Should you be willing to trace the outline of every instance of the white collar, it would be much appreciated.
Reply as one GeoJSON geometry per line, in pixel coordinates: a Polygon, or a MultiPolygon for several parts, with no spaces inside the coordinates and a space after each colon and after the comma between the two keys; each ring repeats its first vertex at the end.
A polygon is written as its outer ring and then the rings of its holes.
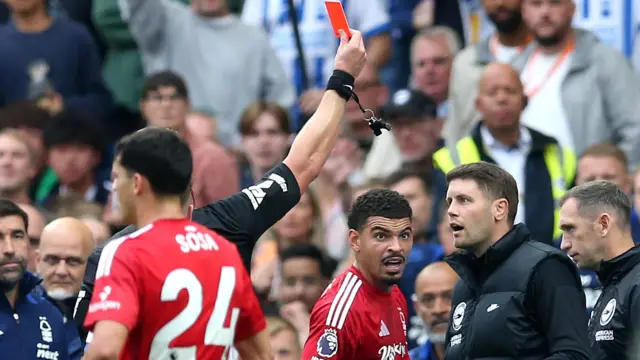
{"type": "MultiPolygon", "coordinates": [[[[480,130],[481,137],[485,146],[492,148],[497,148],[505,150],[509,150],[506,146],[498,141],[490,132],[484,124],[482,124],[480,130]]],[[[520,128],[520,138],[516,144],[518,149],[525,149],[530,147],[532,140],[530,131],[526,127],[522,126],[520,128]]]]}

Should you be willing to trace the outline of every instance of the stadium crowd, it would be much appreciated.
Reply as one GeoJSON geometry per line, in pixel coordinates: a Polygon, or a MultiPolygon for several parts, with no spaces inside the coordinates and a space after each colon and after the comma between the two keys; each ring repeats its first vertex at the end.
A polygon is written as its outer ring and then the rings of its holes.
{"type": "MultiPolygon", "coordinates": [[[[355,101],[348,102],[344,126],[326,164],[295,207],[259,238],[251,260],[251,281],[265,313],[275,359],[300,359],[308,335],[311,309],[334,277],[354,262],[348,239],[347,211],[358,197],[372,188],[391,188],[406,197],[413,212],[414,242],[399,286],[408,303],[408,341],[413,360],[442,359],[456,273],[439,260],[456,251],[447,212],[445,175],[457,165],[484,160],[502,167],[516,179],[520,196],[516,221],[524,223],[535,239],[560,248],[560,198],[574,186],[597,180],[611,180],[627,193],[635,207],[630,221],[634,240],[640,242],[640,171],[640,44],[632,1],[514,0],[342,0],[351,27],[363,32],[368,60],[354,87],[362,106],[392,124],[393,130],[374,137],[355,101]]],[[[111,168],[116,140],[147,125],[174,129],[186,140],[193,155],[192,204],[198,208],[245,190],[259,206],[264,194],[255,184],[286,157],[293,139],[319,104],[331,73],[337,43],[322,0],[5,0],[0,3],[0,151],[0,199],[13,201],[28,215],[28,270],[43,280],[36,288],[71,319],[90,252],[129,224],[123,223],[111,192],[111,168]]],[[[592,270],[579,271],[589,312],[601,293],[598,278],[592,270]]],[[[79,358],[83,347],[79,341],[69,341],[69,356],[79,358]]],[[[8,303],[0,301],[0,312],[10,312],[8,303]]],[[[62,331],[73,338],[70,322],[62,331]]]]}

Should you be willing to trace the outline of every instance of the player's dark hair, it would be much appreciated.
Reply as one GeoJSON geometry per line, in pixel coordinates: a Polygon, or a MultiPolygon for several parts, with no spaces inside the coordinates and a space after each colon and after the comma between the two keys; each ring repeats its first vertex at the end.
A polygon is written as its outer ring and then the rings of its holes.
{"type": "Polygon", "coordinates": [[[570,199],[575,199],[577,202],[578,211],[581,217],[592,218],[603,212],[615,212],[619,221],[618,226],[623,229],[630,225],[632,209],[632,203],[628,195],[619,187],[614,182],[603,180],[596,180],[574,187],[564,194],[560,201],[560,206],[570,199]]]}
{"type": "Polygon", "coordinates": [[[282,264],[287,260],[297,258],[307,258],[315,261],[318,263],[320,270],[322,276],[330,279],[337,266],[337,262],[334,260],[329,258],[316,246],[312,244],[301,243],[292,245],[281,251],[279,256],[282,264]]]}
{"type": "Polygon", "coordinates": [[[487,197],[493,201],[500,199],[506,199],[508,203],[508,215],[507,219],[512,226],[514,222],[517,212],[519,199],[517,183],[513,177],[505,170],[491,163],[482,161],[458,166],[446,174],[447,186],[454,180],[458,179],[463,180],[471,180],[475,182],[478,187],[487,197]]]}
{"type": "Polygon", "coordinates": [[[385,182],[385,186],[391,187],[403,181],[408,179],[415,178],[419,179],[424,190],[427,195],[432,195],[432,180],[429,172],[412,167],[405,167],[393,173],[386,178],[385,182]]]}
{"type": "Polygon", "coordinates": [[[361,231],[370,217],[381,217],[391,219],[397,219],[412,218],[412,210],[407,200],[402,195],[395,191],[388,189],[372,189],[357,198],[348,215],[348,225],[350,229],[361,231]]]}
{"type": "Polygon", "coordinates": [[[3,218],[11,216],[18,216],[24,221],[25,230],[28,229],[28,217],[27,213],[18,206],[18,205],[11,201],[3,199],[0,199],[0,218],[3,218]]]}
{"type": "Polygon", "coordinates": [[[138,173],[147,178],[154,193],[161,196],[171,195],[184,196],[189,186],[193,169],[191,152],[186,142],[173,130],[155,127],[148,127],[124,137],[119,141],[116,147],[116,157],[124,168],[133,173],[138,173]]]}
{"type": "Polygon", "coordinates": [[[173,87],[178,95],[184,99],[188,99],[188,90],[184,79],[176,73],[171,71],[162,71],[150,75],[146,77],[142,85],[142,99],[146,98],[150,92],[158,91],[161,87],[173,87]]]}

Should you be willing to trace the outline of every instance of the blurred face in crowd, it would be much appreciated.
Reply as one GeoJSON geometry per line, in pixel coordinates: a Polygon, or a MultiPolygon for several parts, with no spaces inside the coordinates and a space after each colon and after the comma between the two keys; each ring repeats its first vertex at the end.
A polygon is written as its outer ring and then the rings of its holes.
{"type": "Polygon", "coordinates": [[[30,205],[24,204],[20,204],[19,207],[28,215],[28,227],[27,231],[30,243],[27,267],[29,271],[34,273],[37,272],[37,251],[39,247],[42,232],[45,225],[45,219],[38,209],[30,205]]]}
{"type": "Polygon", "coordinates": [[[192,0],[192,6],[195,12],[204,17],[216,17],[228,14],[227,0],[192,0]]]}
{"type": "Polygon", "coordinates": [[[215,118],[208,116],[204,114],[195,112],[188,115],[186,119],[186,125],[190,135],[194,137],[198,140],[202,142],[207,142],[216,141],[217,137],[216,126],[216,122],[215,118]]]}
{"type": "Polygon", "coordinates": [[[14,193],[23,191],[28,187],[31,180],[35,176],[36,171],[29,145],[18,138],[9,134],[2,134],[0,137],[0,192],[9,193],[14,193]]]}
{"type": "Polygon", "coordinates": [[[576,181],[577,186],[588,182],[598,180],[605,180],[613,182],[621,188],[625,193],[630,194],[631,187],[629,175],[624,165],[613,156],[604,156],[586,155],[579,159],[578,165],[576,181]]]}
{"type": "Polygon", "coordinates": [[[37,258],[37,269],[43,280],[43,285],[49,296],[55,300],[65,300],[76,296],[81,287],[88,258],[93,248],[94,242],[91,231],[79,220],[72,218],[60,218],[47,225],[43,231],[37,258]]]}
{"type": "Polygon", "coordinates": [[[253,132],[242,137],[242,143],[243,149],[251,166],[266,170],[271,168],[276,164],[284,159],[288,145],[288,134],[285,133],[279,124],[278,120],[269,112],[263,112],[254,123],[253,132]]]}
{"type": "Polygon", "coordinates": [[[425,324],[425,329],[428,335],[429,341],[436,344],[444,344],[451,306],[452,293],[458,276],[450,266],[444,262],[436,262],[429,265],[422,270],[416,279],[415,288],[415,294],[413,298],[415,310],[425,324]]]}
{"type": "Polygon", "coordinates": [[[0,218],[0,285],[5,292],[13,290],[19,281],[23,277],[27,264],[27,260],[29,248],[29,240],[23,219],[19,216],[8,216],[0,218]]]}
{"type": "Polygon", "coordinates": [[[297,360],[301,358],[301,351],[298,339],[297,334],[287,328],[281,330],[271,334],[270,343],[272,351],[273,360],[297,360]]]}
{"type": "Polygon", "coordinates": [[[405,116],[401,116],[392,120],[393,130],[392,134],[394,135],[395,141],[402,155],[403,160],[407,162],[419,161],[424,159],[435,151],[438,147],[438,142],[440,138],[443,121],[426,116],[419,118],[405,116]]]}
{"type": "Polygon", "coordinates": [[[453,231],[454,247],[461,249],[470,249],[472,250],[480,248],[489,241],[492,235],[495,222],[495,210],[497,201],[501,201],[507,203],[505,199],[493,201],[482,191],[474,180],[468,179],[454,179],[449,184],[446,197],[447,204],[449,205],[448,212],[450,222],[450,226],[453,231]]]}
{"type": "Polygon", "coordinates": [[[45,8],[46,0],[2,0],[13,13],[24,15],[31,14],[35,12],[45,8]]]}
{"type": "Polygon", "coordinates": [[[99,245],[103,243],[111,237],[111,231],[106,223],[102,221],[95,219],[90,218],[82,219],[82,221],[90,230],[93,236],[93,238],[96,244],[99,245]]]}
{"type": "Polygon", "coordinates": [[[368,217],[366,224],[361,230],[349,229],[349,239],[351,246],[354,251],[357,264],[372,277],[378,287],[388,287],[398,282],[406,265],[406,259],[413,245],[413,231],[410,218],[393,219],[377,216],[368,217]]]}
{"type": "Polygon", "coordinates": [[[453,230],[451,229],[449,217],[446,210],[442,215],[439,223],[437,228],[438,236],[439,241],[444,251],[445,255],[449,255],[453,253],[458,250],[454,245],[453,230]]]}
{"type": "Polygon", "coordinates": [[[570,29],[572,20],[575,12],[575,5],[573,0],[523,0],[522,13],[525,23],[539,43],[544,46],[552,46],[557,44],[562,41],[570,29]]]}
{"type": "Polygon", "coordinates": [[[319,262],[314,259],[305,257],[297,257],[285,260],[282,264],[282,277],[279,294],[281,303],[286,304],[295,301],[302,301],[306,306],[309,313],[330,281],[322,275],[319,262]]]}
{"type": "Polygon", "coordinates": [[[637,209],[636,210],[640,209],[640,171],[636,171],[633,181],[633,185],[634,203],[634,209],[637,209]]]}
{"type": "Polygon", "coordinates": [[[591,219],[580,214],[578,206],[579,204],[576,199],[570,197],[563,205],[560,210],[560,218],[559,223],[563,233],[562,236],[561,249],[565,251],[580,268],[589,269],[598,269],[600,263],[603,259],[606,252],[605,242],[599,234],[598,228],[599,226],[597,219],[591,219]]]}
{"type": "Polygon", "coordinates": [[[432,199],[430,193],[425,187],[424,183],[419,177],[409,177],[393,185],[390,188],[404,196],[410,204],[413,214],[412,225],[415,230],[415,237],[423,235],[424,230],[431,220],[432,210],[432,199]]]}
{"type": "MultiPolygon", "coordinates": [[[[354,83],[357,90],[358,96],[362,104],[367,104],[367,108],[372,109],[378,117],[379,110],[388,100],[388,89],[380,80],[376,69],[370,65],[366,65],[354,83]]],[[[372,141],[372,133],[367,123],[363,118],[364,116],[355,101],[349,101],[346,105],[346,116],[349,128],[349,132],[359,143],[364,144],[372,141]]]]}
{"type": "Polygon", "coordinates": [[[515,70],[508,65],[495,63],[487,66],[480,81],[478,97],[476,99],[477,108],[483,115],[483,121],[485,125],[490,131],[499,133],[502,132],[511,133],[519,127],[519,123],[520,115],[523,109],[524,95],[522,85],[518,75],[515,70]]]}
{"type": "Polygon", "coordinates": [[[418,89],[433,99],[439,104],[448,98],[448,89],[453,57],[445,36],[436,36],[438,37],[428,38],[423,37],[417,39],[412,50],[412,73],[414,74],[418,89]]]}
{"type": "Polygon", "coordinates": [[[522,19],[521,10],[522,0],[482,0],[483,8],[500,33],[513,33],[519,28],[522,23],[522,19]]]}
{"type": "Polygon", "coordinates": [[[149,125],[154,126],[172,129],[178,131],[182,131],[186,121],[187,114],[189,110],[189,105],[188,100],[178,93],[175,87],[171,86],[162,86],[154,91],[150,91],[141,101],[141,108],[142,114],[149,125]]]}
{"type": "Polygon", "coordinates": [[[48,158],[49,164],[53,169],[55,173],[59,178],[61,184],[71,186],[85,181],[88,176],[93,176],[93,170],[100,164],[100,153],[88,145],[78,144],[62,144],[53,146],[49,151],[48,158]]]}
{"type": "Polygon", "coordinates": [[[301,242],[308,241],[311,234],[315,216],[314,209],[311,197],[308,193],[304,193],[299,201],[280,221],[275,224],[275,229],[277,232],[281,241],[288,244],[296,242],[301,242]]]}

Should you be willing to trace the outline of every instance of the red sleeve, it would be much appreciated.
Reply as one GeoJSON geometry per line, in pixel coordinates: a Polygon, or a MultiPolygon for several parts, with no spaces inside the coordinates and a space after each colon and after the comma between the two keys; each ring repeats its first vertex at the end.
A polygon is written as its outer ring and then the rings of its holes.
{"type": "Polygon", "coordinates": [[[235,293],[240,297],[241,305],[240,314],[236,328],[235,343],[242,341],[255,335],[266,328],[266,322],[265,317],[253,289],[249,275],[243,265],[239,262],[238,268],[241,272],[240,277],[241,284],[238,288],[239,292],[235,293]]]}
{"type": "Polygon", "coordinates": [[[310,322],[309,336],[305,344],[301,360],[306,360],[331,358],[331,360],[350,360],[358,358],[356,352],[359,341],[357,323],[353,312],[348,314],[345,319],[344,323],[340,324],[340,315],[336,312],[331,310],[332,303],[330,298],[320,298],[321,303],[317,304],[314,308],[311,315],[310,322]],[[338,321],[335,327],[332,320],[334,317],[338,321]]]}
{"type": "Polygon", "coordinates": [[[134,267],[139,261],[124,243],[125,239],[112,241],[104,248],[99,261],[95,285],[87,316],[83,325],[91,332],[98,321],[111,320],[122,324],[130,330],[134,328],[137,323],[139,307],[138,290],[134,267]]]}

